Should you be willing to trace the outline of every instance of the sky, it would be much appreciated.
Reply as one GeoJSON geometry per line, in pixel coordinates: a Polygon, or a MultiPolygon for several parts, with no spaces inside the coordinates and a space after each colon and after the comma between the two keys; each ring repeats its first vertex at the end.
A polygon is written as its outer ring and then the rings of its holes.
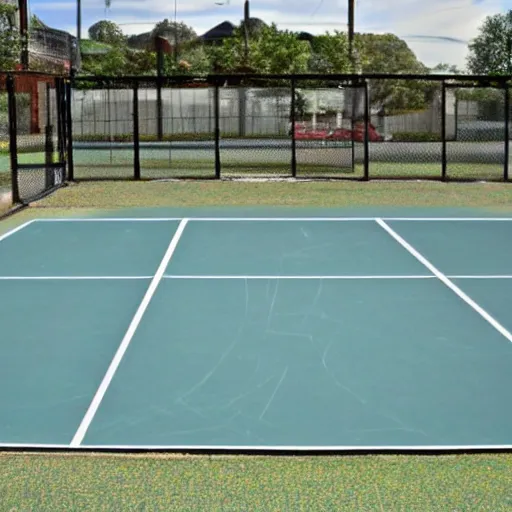
{"type": "MultiPolygon", "coordinates": [[[[479,28],[487,16],[512,10],[512,0],[356,0],[355,22],[356,32],[373,33],[393,33],[404,39],[421,62],[430,67],[442,62],[465,68],[468,42],[478,35],[479,28]]],[[[225,20],[238,24],[243,17],[244,0],[111,0],[111,7],[107,12],[104,0],[82,0],[82,34],[87,37],[87,29],[98,20],[106,19],[118,23],[125,34],[130,35],[150,31],[155,23],[166,18],[173,21],[176,7],[177,19],[193,27],[199,35],[225,20]]],[[[346,31],[348,0],[250,0],[251,17],[257,17],[268,23],[276,23],[279,28],[316,34],[336,31],[346,31]]],[[[29,0],[29,9],[51,27],[68,31],[76,36],[76,0],[29,0]]]]}

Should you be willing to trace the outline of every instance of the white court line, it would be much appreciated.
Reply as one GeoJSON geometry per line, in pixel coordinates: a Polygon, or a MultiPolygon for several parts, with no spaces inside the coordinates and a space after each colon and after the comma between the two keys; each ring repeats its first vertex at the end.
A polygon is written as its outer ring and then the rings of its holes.
{"type": "Polygon", "coordinates": [[[307,446],[285,445],[204,445],[86,445],[71,446],[62,444],[50,444],[0,443],[0,449],[65,450],[73,449],[79,451],[93,451],[97,450],[120,451],[198,451],[211,452],[215,451],[254,452],[270,452],[274,451],[283,452],[321,452],[325,451],[338,452],[362,451],[369,452],[396,451],[400,452],[415,451],[435,452],[446,451],[507,451],[512,450],[512,444],[504,445],[499,444],[475,445],[381,445],[374,446],[370,445],[311,445],[307,446]]]}
{"type": "Polygon", "coordinates": [[[185,219],[181,217],[171,218],[156,218],[158,217],[150,218],[152,217],[144,218],[143,217],[137,218],[114,218],[116,217],[108,218],[103,218],[100,217],[96,218],[39,218],[34,220],[40,223],[79,222],[159,222],[180,221],[185,219]]]}
{"type": "Polygon", "coordinates": [[[512,334],[506,329],[495,319],[451,281],[448,277],[441,272],[413,247],[381,219],[377,219],[377,223],[405,249],[427,268],[442,282],[479,314],[501,334],[509,341],[512,342],[512,334]]]}
{"type": "MultiPolygon", "coordinates": [[[[187,217],[189,222],[374,222],[379,218],[385,221],[429,222],[512,222],[512,217],[491,217],[487,218],[475,217],[187,217]]],[[[183,217],[141,218],[46,218],[36,219],[37,222],[134,222],[159,222],[182,221],[183,217]]]]}
{"type": "Polygon", "coordinates": [[[512,275],[456,275],[454,276],[446,276],[450,279],[471,280],[486,280],[484,279],[494,280],[505,279],[503,280],[512,279],[512,275]]]}
{"type": "Polygon", "coordinates": [[[174,253],[188,221],[187,219],[183,219],[180,223],[154,276],[144,297],[106,373],[80,425],[71,442],[70,446],[75,447],[81,444],[110,384],[131,341],[152,298],[174,253]]]}
{"type": "Polygon", "coordinates": [[[374,279],[379,280],[395,280],[418,279],[435,279],[436,275],[373,275],[351,275],[329,276],[324,276],[320,275],[316,276],[286,275],[249,275],[245,276],[241,275],[164,275],[163,279],[186,280],[370,280],[374,279]]]}
{"type": "MultiPolygon", "coordinates": [[[[336,276],[310,275],[196,275],[164,275],[161,279],[172,280],[412,280],[437,279],[437,276],[433,275],[340,275],[336,276]]],[[[127,280],[151,280],[155,276],[0,276],[0,281],[47,281],[58,280],[62,281],[127,280]]],[[[512,279],[512,275],[456,275],[454,276],[445,276],[449,279],[470,280],[508,280],[512,279]]]]}
{"type": "Polygon", "coordinates": [[[0,281],[46,281],[59,280],[66,281],[85,280],[83,281],[92,280],[90,281],[99,280],[146,280],[153,279],[153,276],[0,276],[0,281]]]}
{"type": "Polygon", "coordinates": [[[0,242],[27,227],[31,224],[35,222],[34,218],[31,220],[26,222],[7,232],[0,236],[0,242]]]}

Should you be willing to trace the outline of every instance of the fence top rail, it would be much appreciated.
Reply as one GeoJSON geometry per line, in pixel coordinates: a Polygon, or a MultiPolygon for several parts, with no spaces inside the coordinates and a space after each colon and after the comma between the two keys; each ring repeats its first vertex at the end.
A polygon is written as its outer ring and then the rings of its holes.
{"type": "Polygon", "coordinates": [[[15,77],[24,76],[32,76],[37,77],[37,76],[57,78],[69,78],[69,76],[64,74],[58,74],[49,72],[37,71],[32,71],[28,70],[24,71],[12,70],[0,70],[0,75],[5,76],[11,76],[15,77]]]}
{"type": "Polygon", "coordinates": [[[255,80],[298,81],[319,80],[345,82],[363,82],[367,80],[414,80],[435,81],[447,83],[460,82],[470,85],[472,82],[480,85],[485,84],[491,86],[503,86],[512,80],[512,75],[466,75],[444,74],[407,74],[365,73],[363,74],[211,74],[204,76],[180,75],[141,75],[133,76],[129,75],[123,76],[104,75],[100,76],[96,75],[81,76],[71,75],[67,77],[75,82],[136,83],[144,82],[165,83],[191,83],[201,84],[222,83],[228,81],[255,80]]]}
{"type": "Polygon", "coordinates": [[[151,81],[202,82],[249,79],[274,80],[322,80],[345,81],[384,80],[419,80],[451,82],[449,81],[471,82],[502,83],[512,81],[512,75],[471,75],[449,74],[418,74],[400,73],[396,74],[380,73],[345,74],[267,74],[247,73],[211,74],[203,76],[187,75],[107,75],[87,75],[79,76],[71,74],[61,74],[41,71],[21,70],[0,70],[0,75],[23,76],[43,76],[70,79],[77,81],[85,81],[130,82],[151,81]]]}

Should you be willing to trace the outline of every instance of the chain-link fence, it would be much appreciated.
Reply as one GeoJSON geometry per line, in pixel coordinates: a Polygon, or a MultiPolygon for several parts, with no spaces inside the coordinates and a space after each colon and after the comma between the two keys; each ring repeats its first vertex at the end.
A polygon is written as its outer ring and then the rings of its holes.
{"type": "Polygon", "coordinates": [[[20,203],[29,203],[43,196],[64,184],[66,180],[66,165],[65,160],[66,146],[64,120],[66,110],[64,81],[60,78],[46,75],[28,75],[21,74],[13,76],[14,100],[16,107],[16,114],[13,124],[16,135],[15,147],[17,153],[13,187],[13,195],[20,203]]]}
{"type": "Polygon", "coordinates": [[[442,83],[429,80],[426,76],[425,78],[407,80],[380,78],[369,80],[369,124],[371,132],[369,146],[369,173],[372,178],[439,179],[442,173],[442,83]]]}
{"type": "Polygon", "coordinates": [[[499,80],[497,86],[485,86],[483,78],[438,76],[372,75],[355,77],[331,75],[312,76],[217,75],[204,78],[185,77],[113,79],[109,82],[99,78],[75,80],[72,107],[74,154],[78,159],[75,175],[77,179],[102,178],[207,178],[282,177],[342,179],[479,179],[502,180],[507,176],[508,130],[504,115],[506,78],[499,80]]]}
{"type": "Polygon", "coordinates": [[[265,177],[292,177],[292,161],[290,123],[291,93],[289,83],[270,79],[244,81],[240,84],[220,87],[219,95],[220,164],[222,175],[229,178],[237,178],[250,176],[265,177]]]}
{"type": "Polygon", "coordinates": [[[58,187],[68,171],[69,180],[252,178],[367,179],[509,180],[510,101],[509,77],[487,77],[416,75],[373,75],[361,76],[329,75],[213,75],[206,77],[71,77],[64,88],[64,79],[41,74],[13,73],[0,78],[0,183],[9,184],[14,174],[13,195],[23,202],[58,187]],[[15,121],[15,159],[11,153],[12,117],[15,121]]]}
{"type": "Polygon", "coordinates": [[[88,179],[133,179],[136,160],[134,146],[137,139],[135,132],[134,117],[134,85],[131,81],[123,80],[110,79],[106,80],[75,80],[71,93],[71,105],[73,161],[72,177],[77,180],[88,179]]]}
{"type": "Polygon", "coordinates": [[[503,178],[505,165],[507,158],[508,140],[507,127],[509,116],[506,112],[509,108],[506,102],[506,84],[490,86],[484,83],[452,83],[446,87],[446,110],[447,118],[453,117],[453,131],[447,132],[446,165],[446,173],[448,178],[471,180],[499,180],[503,178]]]}
{"type": "Polygon", "coordinates": [[[198,82],[182,79],[163,78],[138,83],[138,127],[140,139],[140,165],[142,178],[148,179],[215,178],[215,90],[205,82],[198,82]]]}
{"type": "Polygon", "coordinates": [[[40,198],[63,185],[66,180],[66,158],[67,150],[65,120],[66,109],[65,94],[65,84],[62,78],[44,74],[22,72],[0,74],[0,193],[4,196],[8,191],[10,202],[27,204],[40,198]]]}
{"type": "Polygon", "coordinates": [[[0,73],[0,210],[3,210],[5,204],[10,202],[11,182],[10,152],[9,151],[10,139],[9,132],[9,99],[7,85],[7,75],[0,73]]]}
{"type": "Polygon", "coordinates": [[[365,115],[366,89],[365,84],[348,80],[344,81],[323,79],[305,79],[296,81],[295,94],[294,136],[295,140],[297,176],[311,178],[364,178],[364,145],[366,138],[366,130],[360,130],[365,115]]]}

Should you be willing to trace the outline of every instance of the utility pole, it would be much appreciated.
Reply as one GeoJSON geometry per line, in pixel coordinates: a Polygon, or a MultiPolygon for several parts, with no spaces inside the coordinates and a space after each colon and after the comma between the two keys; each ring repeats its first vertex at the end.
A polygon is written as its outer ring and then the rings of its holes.
{"type": "Polygon", "coordinates": [[[80,62],[81,56],[81,33],[82,19],[81,0],[77,0],[77,11],[76,15],[77,29],[77,56],[78,62],[80,62]]]}
{"type": "Polygon", "coordinates": [[[245,0],[244,9],[244,35],[245,53],[244,58],[245,56],[245,67],[249,66],[248,65],[249,59],[249,29],[250,11],[249,0],[245,0]]]}
{"type": "Polygon", "coordinates": [[[176,69],[178,65],[178,46],[179,42],[178,38],[177,19],[177,0],[175,0],[174,3],[174,58],[176,69]]]}
{"type": "Polygon", "coordinates": [[[348,33],[349,55],[349,60],[352,73],[355,73],[354,44],[354,32],[355,32],[354,28],[355,22],[354,23],[355,13],[355,0],[348,0],[348,33]]]}
{"type": "Polygon", "coordinates": [[[29,66],[29,62],[28,41],[29,38],[28,29],[29,22],[28,17],[28,5],[27,0],[19,0],[19,21],[20,25],[21,47],[21,66],[23,70],[28,70],[29,66]]]}

